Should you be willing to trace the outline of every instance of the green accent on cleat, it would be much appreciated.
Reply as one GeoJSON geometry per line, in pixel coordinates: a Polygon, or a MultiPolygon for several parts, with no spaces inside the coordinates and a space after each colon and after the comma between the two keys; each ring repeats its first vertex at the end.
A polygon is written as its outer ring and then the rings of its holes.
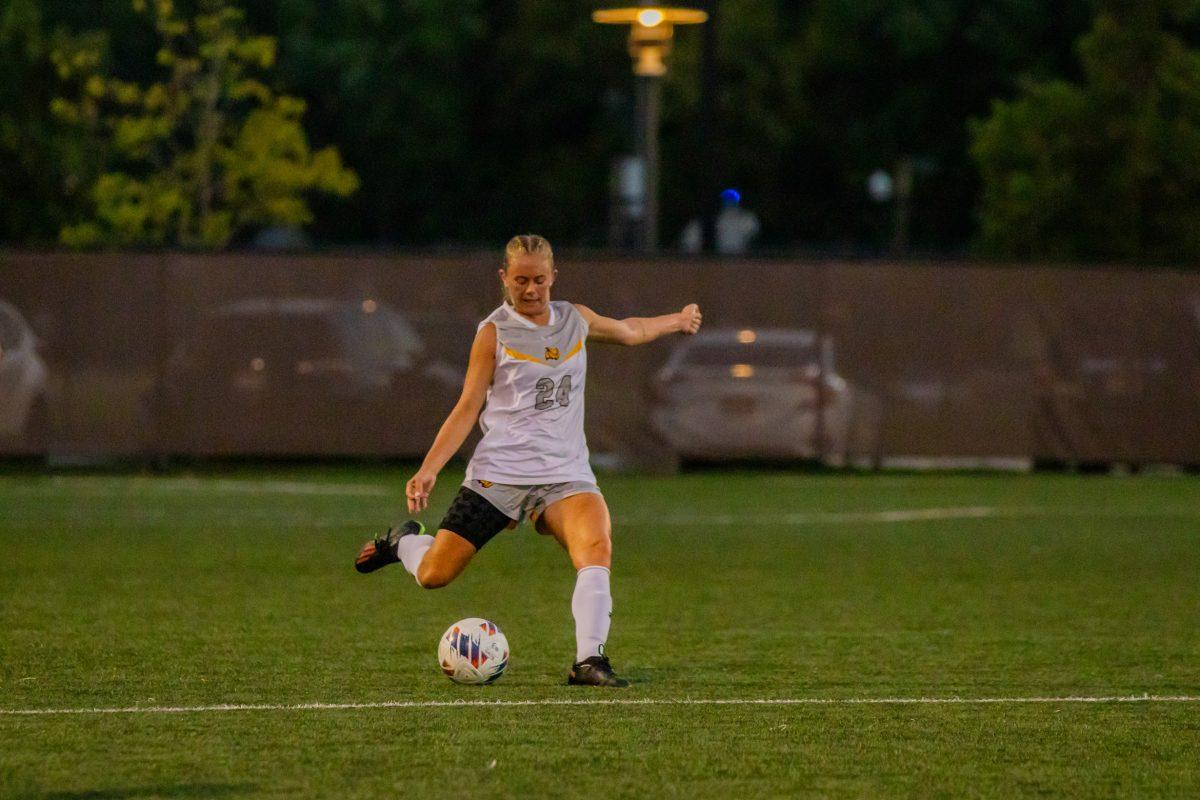
{"type": "Polygon", "coordinates": [[[420,535],[425,533],[425,526],[417,520],[409,520],[399,526],[390,527],[383,535],[365,543],[360,549],[354,567],[359,573],[366,574],[400,561],[396,548],[401,537],[409,535],[420,535]]]}

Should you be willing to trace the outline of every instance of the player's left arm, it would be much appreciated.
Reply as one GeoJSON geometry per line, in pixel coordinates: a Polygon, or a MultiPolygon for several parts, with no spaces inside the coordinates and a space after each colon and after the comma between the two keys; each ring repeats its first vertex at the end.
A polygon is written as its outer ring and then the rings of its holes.
{"type": "Polygon", "coordinates": [[[573,305],[589,324],[588,340],[632,346],[647,343],[665,335],[675,333],[696,334],[703,320],[698,305],[692,302],[676,313],[653,317],[632,317],[619,320],[602,316],[586,306],[579,304],[573,305]]]}

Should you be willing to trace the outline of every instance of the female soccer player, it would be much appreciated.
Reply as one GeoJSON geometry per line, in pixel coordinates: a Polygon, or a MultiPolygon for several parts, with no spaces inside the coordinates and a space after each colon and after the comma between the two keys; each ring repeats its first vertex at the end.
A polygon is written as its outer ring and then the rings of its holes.
{"type": "Polygon", "coordinates": [[[670,333],[696,334],[702,317],[695,303],[665,316],[616,320],[602,316],[583,305],[549,300],[556,273],[550,244],[540,236],[522,235],[509,240],[500,274],[505,301],[477,327],[461,396],[441,428],[417,473],[405,485],[409,513],[424,511],[440,470],[461,446],[478,416],[483,434],[468,465],[465,480],[434,536],[425,535],[425,527],[413,519],[362,545],[355,568],[364,574],[399,561],[424,589],[445,586],[461,573],[476,552],[498,533],[528,518],[539,533],[552,535],[568,553],[578,574],[571,605],[576,627],[577,653],[567,681],[571,685],[628,686],[628,682],[616,676],[603,649],[610,627],[611,526],[609,512],[589,464],[583,416],[587,350],[584,342],[606,342],[627,345],[643,344],[670,333]]]}

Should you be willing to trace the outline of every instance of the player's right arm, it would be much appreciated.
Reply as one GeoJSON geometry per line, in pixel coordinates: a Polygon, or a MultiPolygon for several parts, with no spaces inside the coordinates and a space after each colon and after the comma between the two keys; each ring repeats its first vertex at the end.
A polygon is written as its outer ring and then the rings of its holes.
{"type": "Polygon", "coordinates": [[[489,322],[480,328],[473,343],[462,391],[459,399],[440,429],[419,470],[405,486],[409,513],[422,512],[428,505],[430,493],[436,481],[437,476],[448,460],[458,451],[476,422],[485,400],[495,369],[496,334],[495,325],[489,322]]]}

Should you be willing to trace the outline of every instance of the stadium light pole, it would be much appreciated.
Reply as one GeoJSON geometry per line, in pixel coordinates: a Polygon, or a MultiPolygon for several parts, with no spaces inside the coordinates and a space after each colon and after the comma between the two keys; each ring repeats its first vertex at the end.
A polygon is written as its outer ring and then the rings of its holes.
{"type": "Polygon", "coordinates": [[[650,5],[636,7],[595,10],[591,18],[598,24],[630,24],[629,47],[636,83],[636,121],[637,157],[642,169],[642,212],[636,238],[638,250],[653,253],[657,248],[659,156],[659,125],[661,98],[661,79],[667,70],[664,58],[670,53],[675,25],[700,24],[708,19],[707,13],[698,9],[661,7],[650,5]]]}

